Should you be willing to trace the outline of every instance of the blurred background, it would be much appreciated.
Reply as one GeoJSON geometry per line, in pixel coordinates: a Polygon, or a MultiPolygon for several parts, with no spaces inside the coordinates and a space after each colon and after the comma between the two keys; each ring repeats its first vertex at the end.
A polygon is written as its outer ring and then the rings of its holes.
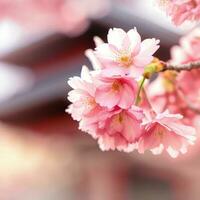
{"type": "Polygon", "coordinates": [[[136,153],[127,154],[118,152],[101,152],[96,143],[90,136],[78,130],[78,123],[74,121],[64,112],[68,105],[67,94],[70,88],[67,84],[68,77],[80,74],[81,65],[85,64],[92,67],[84,55],[84,50],[94,47],[93,38],[96,34],[105,40],[108,28],[117,27],[128,30],[136,26],[143,38],[154,37],[161,40],[161,46],[157,55],[166,61],[169,57],[169,48],[178,42],[180,36],[192,28],[194,24],[187,24],[179,28],[175,27],[165,15],[155,5],[152,0],[0,0],[0,200],[161,200],[200,200],[200,172],[199,145],[197,144],[189,149],[189,153],[174,160],[165,155],[159,156],[154,156],[147,152],[143,156],[136,153]]]}

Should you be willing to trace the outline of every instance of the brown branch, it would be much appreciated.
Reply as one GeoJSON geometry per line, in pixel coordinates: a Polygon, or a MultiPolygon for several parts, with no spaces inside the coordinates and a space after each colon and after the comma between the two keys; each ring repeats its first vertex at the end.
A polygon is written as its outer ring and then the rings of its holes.
{"type": "Polygon", "coordinates": [[[193,69],[200,69],[200,61],[194,61],[196,62],[191,62],[186,64],[174,65],[166,62],[162,62],[163,66],[163,69],[161,71],[171,70],[180,71],[184,70],[189,71],[193,69]]]}

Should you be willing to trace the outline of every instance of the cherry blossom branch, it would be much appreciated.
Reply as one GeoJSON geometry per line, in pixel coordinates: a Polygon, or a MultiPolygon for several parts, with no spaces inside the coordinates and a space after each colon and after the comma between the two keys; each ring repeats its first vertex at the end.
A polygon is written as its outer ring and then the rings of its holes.
{"type": "Polygon", "coordinates": [[[192,62],[185,64],[174,65],[170,63],[164,62],[162,62],[163,66],[163,69],[160,71],[172,70],[179,71],[177,72],[184,70],[189,71],[193,69],[200,69],[200,61],[196,61],[192,62]]]}
{"type": "MultiPolygon", "coordinates": [[[[136,28],[132,29],[127,32],[118,28],[109,29],[108,36],[108,42],[97,46],[91,55],[87,54],[89,58],[94,57],[98,60],[98,65],[92,73],[85,65],[82,68],[80,77],[71,77],[67,83],[73,88],[68,94],[68,98],[71,103],[66,111],[71,114],[73,119],[79,122],[79,129],[87,133],[97,140],[98,145],[103,151],[116,150],[127,152],[131,152],[137,149],[139,153],[144,153],[145,150],[149,150],[159,155],[164,150],[170,154],[173,158],[177,157],[179,153],[185,153],[187,150],[187,146],[194,143],[196,131],[193,127],[182,124],[182,114],[170,114],[168,110],[161,112],[154,112],[146,94],[144,86],[146,80],[150,79],[154,74],[169,69],[177,70],[157,58],[151,59],[153,55],[159,47],[159,40],[154,39],[142,40],[136,28]],[[139,76],[141,79],[138,83],[139,76]]],[[[149,93],[153,92],[147,87],[149,93]]],[[[172,72],[172,79],[177,77],[174,77],[172,72]]]]}
{"type": "Polygon", "coordinates": [[[148,79],[154,74],[159,72],[163,72],[169,70],[178,71],[176,72],[185,71],[189,71],[193,69],[200,69],[200,60],[198,61],[191,62],[186,64],[170,64],[172,63],[162,61],[155,57],[153,61],[148,65],[147,65],[143,74],[143,76],[147,79],[148,79]]]}

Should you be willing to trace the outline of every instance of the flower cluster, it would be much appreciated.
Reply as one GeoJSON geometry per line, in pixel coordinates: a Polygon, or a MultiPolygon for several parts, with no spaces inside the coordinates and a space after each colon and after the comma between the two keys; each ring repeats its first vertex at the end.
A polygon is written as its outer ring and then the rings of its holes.
{"type": "Polygon", "coordinates": [[[126,152],[130,152],[136,149],[142,154],[145,150],[150,150],[155,154],[159,154],[165,149],[172,157],[176,157],[180,153],[186,153],[188,145],[193,144],[195,137],[195,129],[182,123],[183,116],[179,114],[170,114],[167,109],[163,112],[158,112],[154,110],[148,100],[144,87],[145,78],[143,75],[145,71],[151,64],[154,60],[153,55],[159,47],[159,40],[153,39],[155,38],[142,40],[139,34],[135,28],[126,32],[119,28],[109,29],[107,38],[108,42],[104,43],[100,38],[95,37],[96,46],[95,50],[87,50],[86,54],[93,64],[94,70],[90,71],[86,66],[82,66],[81,77],[71,77],[68,82],[72,89],[68,95],[68,100],[72,103],[66,111],[71,114],[73,119],[79,121],[79,126],[80,130],[89,133],[93,138],[97,140],[100,147],[103,151],[110,150],[117,150],[126,152]]]}
{"type": "Polygon", "coordinates": [[[200,20],[200,0],[157,0],[162,7],[164,7],[164,8],[169,16],[171,16],[172,20],[176,25],[180,25],[181,24],[185,21],[187,20],[192,21],[200,20]]]}

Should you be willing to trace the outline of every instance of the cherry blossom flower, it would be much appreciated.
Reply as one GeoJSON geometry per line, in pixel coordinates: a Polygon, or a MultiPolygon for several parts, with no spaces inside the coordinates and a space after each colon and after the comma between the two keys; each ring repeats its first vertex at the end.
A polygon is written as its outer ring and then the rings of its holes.
{"type": "MultiPolygon", "coordinates": [[[[180,45],[178,46],[172,47],[171,52],[171,58],[172,56],[171,62],[177,64],[182,64],[200,60],[200,28],[196,28],[191,32],[180,39],[180,45]]],[[[194,69],[194,70],[187,72],[189,71],[182,71],[182,72],[178,74],[176,82],[176,89],[181,91],[184,95],[186,100],[190,102],[190,104],[192,104],[199,107],[200,93],[200,89],[199,84],[200,86],[200,80],[199,78],[200,74],[200,70],[198,69],[194,69]],[[191,87],[191,82],[192,84],[192,90],[191,87]]]]}
{"type": "MultiPolygon", "coordinates": [[[[102,64],[100,60],[100,59],[97,58],[95,54],[95,51],[91,49],[87,49],[85,52],[86,57],[88,58],[91,63],[93,68],[95,69],[93,70],[99,71],[103,68],[102,64]]],[[[103,40],[100,38],[96,36],[95,35],[94,40],[95,46],[97,47],[103,44],[104,44],[103,40]]]]}
{"type": "Polygon", "coordinates": [[[98,141],[101,149],[104,151],[118,149],[116,150],[128,152],[133,151],[136,147],[136,142],[140,136],[141,134],[141,123],[144,116],[142,109],[134,106],[133,107],[127,110],[119,109],[115,110],[112,115],[108,118],[101,122],[101,127],[98,131],[100,134],[98,141]]]}
{"type": "Polygon", "coordinates": [[[149,64],[153,59],[152,55],[156,52],[159,47],[159,40],[153,39],[155,38],[150,39],[146,39],[142,41],[140,36],[136,29],[136,28],[130,30],[126,33],[123,29],[115,28],[109,30],[107,38],[108,42],[97,46],[96,51],[96,55],[101,62],[104,70],[106,74],[115,75],[128,75],[138,77],[143,73],[145,66],[149,64]]]}
{"type": "MultiPolygon", "coordinates": [[[[92,75],[89,71],[87,67],[83,66],[81,74],[81,77],[75,77],[71,78],[68,82],[73,89],[69,94],[68,98],[72,103],[67,110],[68,114],[69,112],[75,120],[80,121],[80,125],[79,128],[83,131],[87,132],[95,138],[98,139],[101,149],[106,150],[111,149],[115,149],[127,151],[133,148],[135,140],[139,137],[140,132],[140,124],[142,121],[143,114],[142,109],[133,106],[130,108],[125,110],[115,106],[115,105],[109,109],[98,104],[95,97],[96,89],[93,79],[92,75]],[[132,146],[132,148],[129,147],[132,146]]],[[[126,86],[126,80],[130,84],[128,81],[132,81],[127,78],[119,78],[119,81],[124,80],[126,86]]],[[[135,87],[135,83],[133,79],[130,87],[135,87]]],[[[110,79],[106,78],[109,84],[110,79]]]]}
{"type": "Polygon", "coordinates": [[[79,128],[83,131],[87,132],[95,138],[97,137],[96,130],[98,127],[98,122],[103,119],[109,117],[110,114],[108,109],[99,105],[96,101],[95,98],[95,93],[96,89],[94,83],[92,82],[93,80],[92,76],[89,70],[86,66],[83,66],[82,69],[81,73],[81,77],[76,76],[69,79],[68,84],[72,87],[73,91],[72,89],[68,94],[68,100],[73,104],[70,104],[70,105],[66,111],[67,112],[71,115],[74,120],[79,121],[80,121],[80,125],[79,128]]]}
{"type": "Polygon", "coordinates": [[[86,66],[83,66],[82,68],[81,77],[78,77],[76,76],[69,79],[68,83],[73,89],[68,94],[68,100],[73,103],[69,106],[68,112],[73,115],[72,116],[74,120],[80,121],[84,115],[87,115],[95,110],[97,105],[94,98],[96,88],[92,82],[92,78],[88,69],[86,66]]]}
{"type": "Polygon", "coordinates": [[[99,81],[96,83],[97,87],[95,94],[95,96],[96,102],[103,106],[110,108],[115,107],[113,106],[118,106],[121,108],[127,109],[131,107],[134,103],[135,99],[138,89],[138,83],[132,78],[128,77],[114,76],[112,77],[98,76],[97,80],[99,81]]]}
{"type": "Polygon", "coordinates": [[[172,113],[179,113],[185,117],[180,120],[186,124],[191,125],[193,124],[193,118],[194,118],[196,114],[190,109],[189,109],[187,104],[185,101],[185,96],[183,96],[180,90],[180,88],[177,88],[178,81],[177,80],[177,74],[173,72],[166,72],[162,74],[160,74],[158,78],[147,85],[146,89],[148,97],[153,109],[158,113],[162,112],[167,109],[172,113]]]}
{"type": "Polygon", "coordinates": [[[185,20],[195,21],[200,19],[200,1],[198,0],[158,0],[159,4],[164,8],[169,16],[171,16],[172,20],[174,23],[174,24],[178,25],[182,24],[185,20]]]}
{"type": "Polygon", "coordinates": [[[183,116],[179,114],[171,114],[170,115],[168,111],[165,111],[165,112],[158,114],[151,118],[147,119],[147,121],[143,123],[144,129],[143,128],[143,133],[139,140],[138,145],[138,151],[143,154],[145,150],[150,149],[153,153],[154,154],[158,154],[162,153],[163,149],[167,151],[171,157],[177,157],[179,153],[183,154],[187,152],[187,149],[188,145],[192,145],[194,143],[195,139],[195,130],[193,127],[184,125],[179,121],[183,116]]]}
{"type": "Polygon", "coordinates": [[[197,28],[180,38],[180,44],[172,47],[171,50],[171,62],[175,64],[181,64],[190,62],[194,61],[198,61],[200,58],[200,28],[197,28]]]}

